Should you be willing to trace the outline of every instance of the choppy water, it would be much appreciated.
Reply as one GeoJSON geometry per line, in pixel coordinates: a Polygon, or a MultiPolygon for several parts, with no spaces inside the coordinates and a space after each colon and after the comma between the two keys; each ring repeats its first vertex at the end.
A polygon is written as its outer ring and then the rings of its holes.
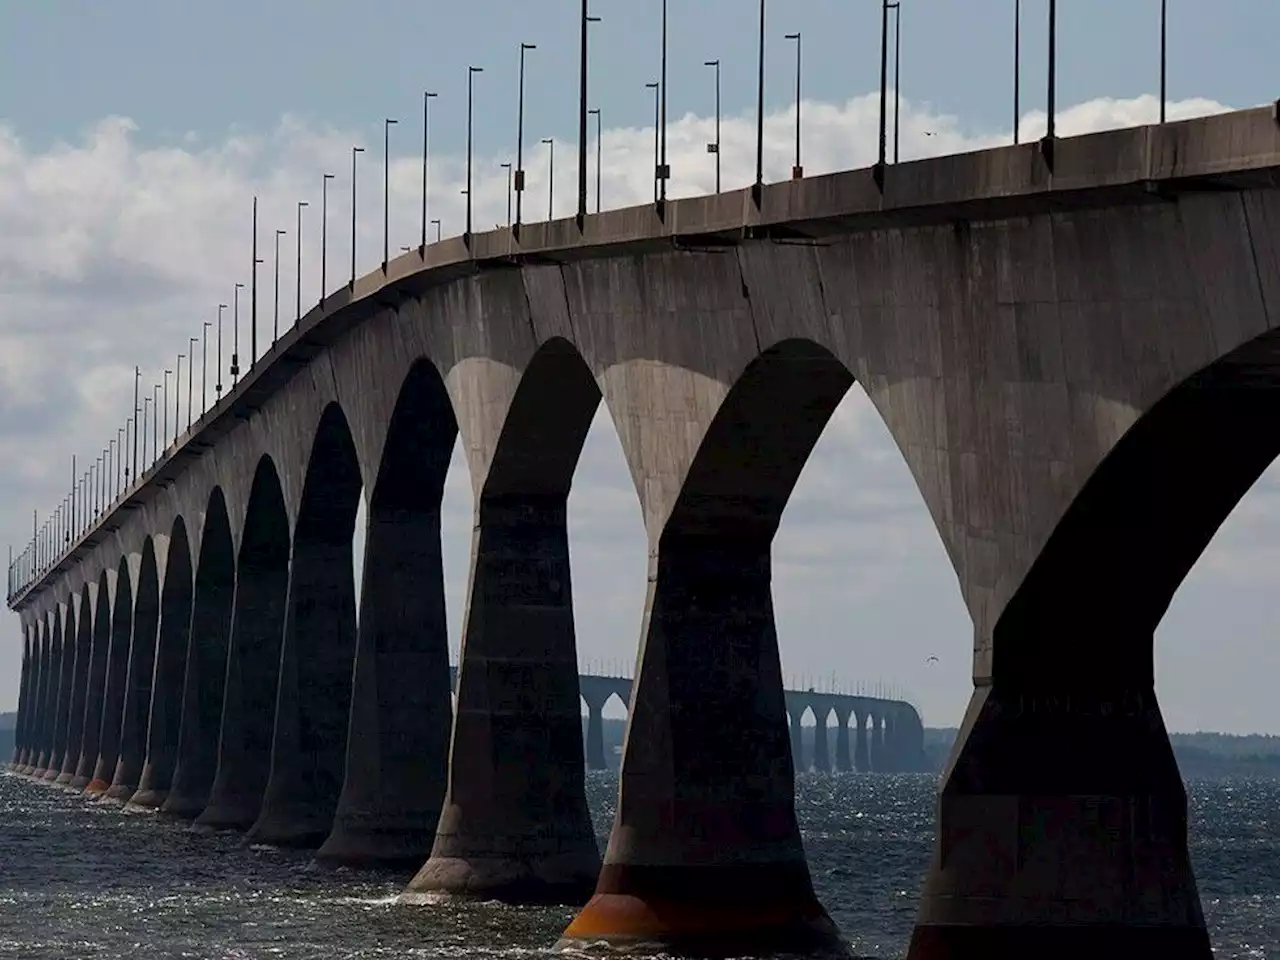
{"type": "MultiPolygon", "coordinates": [[[[210,834],[149,814],[134,814],[10,776],[0,777],[0,957],[41,958],[274,958],[278,959],[544,957],[573,912],[566,909],[520,909],[490,904],[398,906],[393,901],[407,877],[316,868],[305,855],[243,846],[234,834],[210,834]]],[[[814,880],[821,898],[858,953],[870,957],[900,957],[910,935],[920,883],[930,854],[933,825],[933,780],[923,776],[800,776],[796,799],[814,880]]],[[[1280,781],[1192,783],[1193,853],[1212,941],[1219,958],[1280,958],[1280,781]]],[[[613,813],[616,776],[591,774],[589,793],[602,848],[613,813]]]]}

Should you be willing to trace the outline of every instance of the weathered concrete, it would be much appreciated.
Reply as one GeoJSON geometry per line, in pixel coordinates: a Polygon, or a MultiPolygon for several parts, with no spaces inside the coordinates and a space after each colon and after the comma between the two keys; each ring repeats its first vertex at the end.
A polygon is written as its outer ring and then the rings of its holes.
{"type": "Polygon", "coordinates": [[[127,682],[124,699],[117,764],[106,797],[128,803],[138,787],[145,758],[146,742],[155,666],[155,659],[159,613],[159,584],[154,542],[148,539],[142,552],[133,611],[127,682]]]}
{"type": "Polygon", "coordinates": [[[185,667],[192,614],[193,577],[190,546],[184,522],[179,518],[172,525],[164,567],[155,661],[155,670],[148,720],[145,760],[136,790],[129,801],[130,806],[147,809],[159,808],[167,798],[172,780],[180,730],[185,667]]]}
{"type": "Polygon", "coordinates": [[[356,632],[352,555],[352,538],[362,479],[349,427],[338,406],[327,406],[317,428],[293,543],[269,778],[258,818],[248,834],[252,841],[295,847],[319,847],[329,835],[343,780],[356,632]]]}
{"type": "Polygon", "coordinates": [[[341,863],[421,864],[431,850],[445,794],[452,715],[440,526],[444,483],[457,432],[452,406],[438,370],[422,361],[411,368],[395,402],[367,515],[366,544],[344,780],[331,832],[317,855],[322,860],[341,863]]]}
{"type": "MultiPolygon", "coordinates": [[[[940,796],[937,860],[926,884],[913,956],[1053,954],[1067,943],[1102,954],[1125,938],[1137,954],[1207,957],[1207,941],[1186,853],[1185,805],[1153,693],[1151,636],[1175,589],[1225,516],[1276,453],[1274,330],[1280,311],[1280,125],[1269,109],[1056,141],[1052,168],[1034,143],[892,166],[878,185],[870,170],[849,172],[708,197],[569,220],[480,234],[401,257],[317,307],[157,466],[13,605],[40,615],[139,554],[145,536],[203,513],[216,488],[226,499],[227,542],[239,543],[254,465],[271,455],[296,530],[317,426],[330,403],[347,417],[360,477],[375,485],[391,406],[411,364],[427,358],[447,382],[477,498],[475,557],[447,806],[435,852],[467,848],[471,863],[499,863],[530,836],[546,838],[551,796],[577,797],[577,784],[547,772],[568,769],[582,736],[566,655],[567,556],[559,552],[561,490],[539,487],[540,471],[563,468],[590,392],[567,411],[533,360],[551,346],[602,392],[634,479],[649,537],[650,585],[618,815],[596,901],[573,930],[619,938],[736,930],[760,941],[762,926],[831,934],[811,891],[790,808],[791,768],[769,593],[770,539],[794,474],[835,401],[834,382],[860,382],[900,448],[945,545],[974,625],[974,696],[940,796]],[[1041,771],[1026,756],[1055,756],[1069,741],[1074,761],[1041,771]],[[1201,493],[1189,502],[1163,481],[1174,472],[1201,493]],[[708,740],[712,723],[735,734],[728,752],[708,740]],[[518,800],[542,819],[515,821],[503,805],[518,800]],[[513,755],[545,780],[519,785],[513,755]],[[544,735],[526,756],[512,728],[544,735]],[[513,718],[547,708],[541,728],[513,718]],[[496,469],[503,449],[519,454],[512,469],[496,469]]],[[[280,716],[306,713],[286,690],[280,716]]]]}
{"type": "Polygon", "coordinates": [[[25,758],[28,748],[28,724],[31,711],[31,699],[30,686],[33,670],[33,658],[29,632],[24,628],[23,632],[18,705],[15,729],[15,747],[9,766],[10,771],[17,772],[25,765],[25,758]]]}
{"type": "Polygon", "coordinates": [[[160,810],[189,820],[199,816],[207,804],[216,768],[218,735],[222,709],[230,625],[235,584],[233,547],[224,494],[216,488],[207,509],[196,571],[184,677],[178,752],[168,794],[160,810]]]}
{"type": "Polygon", "coordinates": [[[238,558],[234,607],[219,739],[217,768],[208,803],[196,823],[219,829],[250,829],[259,816],[270,770],[272,739],[289,574],[289,521],[274,463],[265,457],[257,467],[238,558]]]}
{"type": "Polygon", "coordinates": [[[114,578],[116,570],[103,570],[99,576],[93,596],[91,617],[92,633],[91,648],[86,679],[85,709],[81,737],[81,748],[74,773],[68,784],[72,789],[84,790],[91,781],[99,754],[104,713],[104,702],[109,659],[108,653],[112,641],[111,618],[110,583],[114,578]]]}
{"type": "Polygon", "coordinates": [[[40,623],[37,621],[29,624],[28,629],[33,638],[37,667],[37,674],[35,684],[35,693],[37,717],[34,723],[29,768],[27,772],[29,776],[40,779],[47,768],[48,757],[47,732],[53,716],[48,703],[49,673],[50,672],[48,647],[40,623]]]}
{"type": "Polygon", "coordinates": [[[102,722],[99,740],[99,751],[91,779],[84,792],[91,795],[103,795],[109,790],[119,759],[119,749],[129,677],[131,643],[133,636],[133,601],[132,578],[126,559],[122,559],[116,578],[116,586],[111,614],[111,635],[102,710],[102,722]]]}
{"type": "Polygon", "coordinates": [[[71,638],[65,634],[62,610],[56,607],[51,614],[54,657],[54,668],[53,681],[57,688],[51,692],[50,703],[54,711],[52,723],[50,752],[44,779],[56,781],[65,756],[67,740],[67,727],[73,670],[74,646],[71,638]]]}
{"type": "Polygon", "coordinates": [[[71,693],[68,715],[68,733],[63,765],[56,778],[56,783],[68,787],[74,778],[82,751],[90,667],[93,651],[92,603],[88,584],[67,599],[67,630],[73,633],[75,647],[71,693]]]}
{"type": "Polygon", "coordinates": [[[587,899],[599,868],[599,855],[586,804],[581,716],[566,523],[567,494],[600,392],[572,349],[561,339],[536,352],[536,331],[564,331],[565,302],[551,272],[546,287],[508,275],[486,296],[487,336],[526,360],[524,378],[495,373],[481,381],[485,396],[458,425],[469,456],[476,503],[470,586],[458,680],[448,791],[431,855],[401,898],[411,902],[441,892],[495,899],[580,903],[587,899]]]}

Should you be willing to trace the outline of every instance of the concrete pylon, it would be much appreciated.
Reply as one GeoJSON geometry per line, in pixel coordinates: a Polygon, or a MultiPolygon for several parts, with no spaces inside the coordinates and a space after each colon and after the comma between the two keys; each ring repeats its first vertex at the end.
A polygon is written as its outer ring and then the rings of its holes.
{"type": "Polygon", "coordinates": [[[848,726],[849,710],[842,711],[836,707],[837,728],[834,769],[843,772],[852,772],[854,768],[850,752],[850,743],[848,726]]]}
{"type": "Polygon", "coordinates": [[[815,723],[814,746],[814,769],[818,772],[828,772],[832,769],[830,754],[828,747],[828,726],[829,710],[826,705],[814,707],[815,723]]]}
{"type": "Polygon", "coordinates": [[[98,754],[90,781],[84,789],[87,794],[101,796],[109,790],[118,762],[131,655],[133,608],[133,598],[127,561],[122,559],[116,578],[116,589],[111,612],[111,632],[98,754]]]}
{"type": "Polygon", "coordinates": [[[861,773],[867,773],[872,771],[864,713],[855,708],[854,712],[855,726],[855,754],[854,759],[857,770],[861,773]]]}
{"type": "Polygon", "coordinates": [[[118,759],[106,798],[127,803],[137,790],[145,760],[147,732],[155,668],[156,637],[159,613],[159,583],[153,544],[149,539],[143,548],[132,620],[132,636],[119,742],[118,759]]]}
{"type": "Polygon", "coordinates": [[[401,898],[416,903],[440,892],[523,902],[584,903],[595,883],[600,859],[586,803],[580,698],[570,582],[565,498],[481,502],[473,539],[470,599],[459,674],[448,792],[431,855],[401,898]]]}
{"type": "Polygon", "coordinates": [[[804,756],[804,740],[802,730],[802,720],[804,708],[789,710],[789,735],[794,771],[799,772],[807,772],[809,768],[804,756]]]}
{"type": "Polygon", "coordinates": [[[82,749],[90,666],[93,639],[90,595],[87,588],[68,603],[67,629],[74,639],[74,650],[71,693],[68,715],[67,745],[62,767],[55,781],[58,785],[69,786],[74,778],[82,749]]]}
{"type": "Polygon", "coordinates": [[[585,699],[588,712],[586,730],[585,753],[586,769],[591,770],[607,770],[603,739],[603,701],[585,699]]]}
{"type": "Polygon", "coordinates": [[[74,774],[68,785],[75,790],[83,790],[91,782],[99,754],[108,663],[108,653],[111,643],[111,624],[107,577],[103,573],[92,596],[92,638],[86,685],[85,706],[81,738],[81,748],[74,774]]]}
{"type": "Polygon", "coordinates": [[[47,735],[50,716],[47,699],[50,682],[49,675],[51,671],[48,638],[44,636],[37,623],[30,627],[35,639],[37,666],[31,752],[28,775],[40,780],[47,769],[48,757],[47,735]]]}
{"type": "Polygon", "coordinates": [[[53,613],[55,649],[58,657],[55,676],[56,690],[50,699],[53,708],[51,749],[44,780],[55,781],[65,760],[68,736],[68,719],[74,664],[74,645],[71,637],[65,635],[60,611],[56,607],[53,613]]]}

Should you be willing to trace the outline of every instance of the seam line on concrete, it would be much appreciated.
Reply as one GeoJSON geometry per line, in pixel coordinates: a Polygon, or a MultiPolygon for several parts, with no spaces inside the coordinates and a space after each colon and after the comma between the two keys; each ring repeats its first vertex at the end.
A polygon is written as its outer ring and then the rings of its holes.
{"type": "Polygon", "coordinates": [[[1247,200],[1247,194],[1241,192],[1237,197],[1244,220],[1246,237],[1249,244],[1256,288],[1265,321],[1268,329],[1275,329],[1274,320],[1270,313],[1265,289],[1263,285],[1261,271],[1254,235],[1254,231],[1247,200]]]}
{"type": "Polygon", "coordinates": [[[748,315],[750,319],[755,346],[756,355],[759,356],[761,352],[759,325],[756,315],[755,305],[751,297],[742,260],[742,247],[736,247],[733,253],[737,269],[739,274],[741,294],[746,304],[748,315]]]}

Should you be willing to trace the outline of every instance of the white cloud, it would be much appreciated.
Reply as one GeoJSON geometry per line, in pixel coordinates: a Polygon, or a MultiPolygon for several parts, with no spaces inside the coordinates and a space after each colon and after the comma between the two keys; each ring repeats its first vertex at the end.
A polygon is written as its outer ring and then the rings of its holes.
{"type": "MultiPolygon", "coordinates": [[[[192,136],[165,147],[143,147],[130,120],[113,117],[42,153],[27,147],[19,132],[0,124],[0,280],[6,292],[0,349],[0,531],[20,546],[29,534],[31,507],[49,508],[65,484],[73,451],[91,460],[123,421],[131,402],[133,365],[143,367],[145,390],[232,297],[232,283],[248,280],[251,196],[260,196],[259,330],[270,330],[274,229],[288,229],[281,253],[281,317],[294,317],[295,203],[303,199],[303,306],[317,298],[321,173],[329,171],[328,279],[331,290],[349,273],[351,134],[285,117],[274,130],[209,142],[192,136]]],[[[775,590],[783,655],[788,673],[892,682],[915,692],[931,723],[955,723],[968,696],[970,625],[940,541],[901,458],[860,387],[838,408],[787,509],[775,552],[775,590]],[[924,659],[937,652],[943,662],[928,669],[924,659]]],[[[645,545],[640,514],[617,441],[602,410],[588,440],[569,508],[582,659],[633,660],[645,588],[645,545]]],[[[879,97],[868,95],[840,104],[804,103],[802,158],[808,174],[868,165],[876,158],[879,97]]],[[[652,196],[653,128],[616,128],[603,134],[603,205],[608,208],[644,202],[652,196]]],[[[1236,523],[1210,548],[1198,577],[1231,578],[1258,568],[1260,525],[1280,523],[1274,475],[1268,474],[1236,523]]],[[[686,114],[668,128],[671,197],[714,190],[713,119],[686,114]]],[[[1008,141],[1008,132],[967,131],[959,119],[903,102],[902,159],[969,150],[1008,141]]],[[[471,495],[457,455],[446,489],[446,577],[455,650],[465,596],[471,495]]],[[[421,167],[410,128],[395,129],[390,174],[392,252],[418,241],[421,167]]],[[[367,271],[381,258],[382,202],[380,144],[368,143],[359,160],[359,271],[367,271]]],[[[1150,97],[1087,102],[1062,111],[1058,128],[1062,135],[1155,120],[1158,103],[1150,97]]],[[[431,216],[443,219],[445,235],[459,233],[463,219],[463,158],[441,154],[432,160],[431,216]]],[[[724,188],[742,187],[754,179],[755,117],[726,117],[722,126],[724,188]]],[[[506,156],[488,156],[475,160],[475,222],[480,229],[506,220],[506,156]]],[[[766,179],[785,179],[792,163],[794,108],[765,118],[766,179]]],[[[526,220],[546,215],[548,152],[533,139],[526,146],[526,220]]],[[[576,152],[556,144],[556,215],[569,215],[576,203],[576,152]]],[[[17,686],[15,627],[0,646],[0,704],[12,702],[17,686]]],[[[1221,111],[1221,104],[1193,99],[1170,105],[1173,118],[1221,111]]],[[[1043,134],[1044,115],[1027,113],[1021,129],[1027,139],[1043,134]]],[[[247,299],[241,299],[241,344],[247,350],[247,299]]],[[[225,355],[232,338],[228,310],[225,355]]]]}

